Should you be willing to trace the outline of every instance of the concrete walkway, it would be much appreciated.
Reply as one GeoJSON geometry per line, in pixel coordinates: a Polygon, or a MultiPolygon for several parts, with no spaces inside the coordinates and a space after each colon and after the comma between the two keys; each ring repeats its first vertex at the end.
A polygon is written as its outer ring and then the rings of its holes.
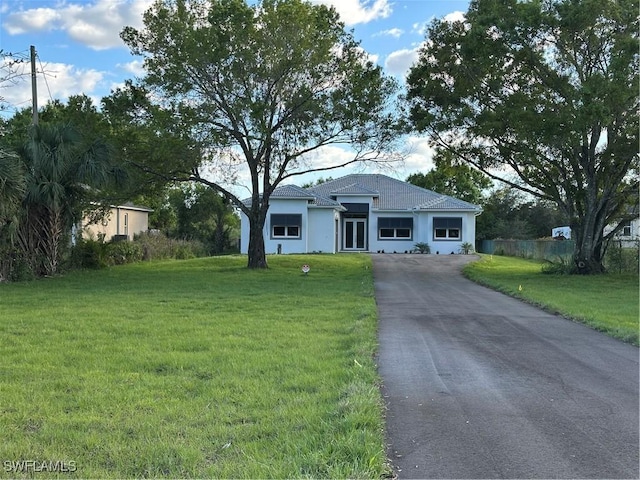
{"type": "Polygon", "coordinates": [[[460,268],[474,256],[373,254],[376,299],[379,311],[379,370],[384,383],[382,391],[387,405],[387,432],[388,454],[398,478],[599,478],[639,478],[639,349],[470,282],[461,276],[460,268]]]}

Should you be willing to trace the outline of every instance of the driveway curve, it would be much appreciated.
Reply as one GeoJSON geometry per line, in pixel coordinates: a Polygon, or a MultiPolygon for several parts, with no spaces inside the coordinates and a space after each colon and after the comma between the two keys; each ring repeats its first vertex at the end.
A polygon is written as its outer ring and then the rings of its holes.
{"type": "Polygon", "coordinates": [[[383,381],[382,392],[386,403],[387,453],[398,478],[599,478],[639,478],[639,354],[637,348],[474,283],[461,276],[461,267],[476,257],[457,255],[373,254],[376,303],[379,311],[379,371],[383,381]]]}

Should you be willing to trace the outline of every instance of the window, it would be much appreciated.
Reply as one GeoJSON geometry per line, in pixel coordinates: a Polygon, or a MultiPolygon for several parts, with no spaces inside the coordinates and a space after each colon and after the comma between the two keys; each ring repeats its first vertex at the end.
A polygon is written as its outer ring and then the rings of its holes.
{"type": "Polygon", "coordinates": [[[128,221],[128,213],[125,213],[124,216],[124,235],[128,235],[128,226],[129,228],[128,221]]]}
{"type": "Polygon", "coordinates": [[[271,214],[271,230],[273,238],[290,239],[297,239],[301,237],[301,226],[302,222],[301,220],[302,214],[271,214]]]}
{"type": "Polygon", "coordinates": [[[439,240],[461,240],[462,218],[456,217],[442,217],[433,219],[434,233],[434,239],[439,240]]]}
{"type": "Polygon", "coordinates": [[[378,219],[378,233],[379,239],[412,239],[413,219],[404,217],[392,218],[394,217],[384,217],[378,219]]]}
{"type": "Polygon", "coordinates": [[[621,232],[621,236],[630,237],[632,233],[631,221],[628,222],[626,222],[623,227],[621,232]]]}

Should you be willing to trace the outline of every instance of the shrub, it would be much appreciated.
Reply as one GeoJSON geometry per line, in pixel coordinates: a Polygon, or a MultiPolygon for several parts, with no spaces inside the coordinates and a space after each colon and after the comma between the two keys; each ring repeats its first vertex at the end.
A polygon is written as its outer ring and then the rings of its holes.
{"type": "Polygon", "coordinates": [[[106,259],[108,264],[113,265],[117,265],[137,262],[143,260],[143,250],[140,244],[128,241],[118,241],[107,244],[106,253],[106,259]]]}
{"type": "Polygon", "coordinates": [[[134,243],[140,245],[142,253],[143,260],[154,260],[174,258],[177,259],[184,259],[207,256],[206,248],[201,242],[172,239],[163,234],[158,232],[152,233],[143,233],[135,236],[134,243]]]}
{"type": "Polygon", "coordinates": [[[420,253],[427,254],[431,253],[430,247],[428,243],[424,242],[419,242],[414,245],[414,250],[419,252],[420,253]]]}
{"type": "Polygon", "coordinates": [[[72,249],[70,259],[71,268],[99,269],[107,266],[106,259],[106,246],[102,241],[90,240],[79,240],[72,249]]]}
{"type": "Polygon", "coordinates": [[[615,273],[638,273],[639,269],[639,248],[637,242],[635,247],[624,247],[621,242],[614,241],[610,244],[605,256],[604,263],[608,271],[615,273]]]}
{"type": "Polygon", "coordinates": [[[570,273],[572,268],[571,262],[566,260],[562,257],[558,257],[557,261],[546,260],[541,269],[541,273],[545,274],[562,275],[570,273]]]}
{"type": "Polygon", "coordinates": [[[474,248],[472,244],[469,242],[464,242],[463,244],[462,242],[460,249],[460,253],[467,255],[473,252],[474,248]]]}

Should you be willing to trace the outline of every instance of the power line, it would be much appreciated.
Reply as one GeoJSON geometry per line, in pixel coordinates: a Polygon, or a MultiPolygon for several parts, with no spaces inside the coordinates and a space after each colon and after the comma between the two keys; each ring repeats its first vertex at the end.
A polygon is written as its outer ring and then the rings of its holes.
{"type": "Polygon", "coordinates": [[[38,61],[41,69],[42,76],[46,85],[49,96],[51,103],[54,100],[51,93],[49,85],[47,80],[47,76],[43,66],[39,55],[37,54],[38,61]]]}

